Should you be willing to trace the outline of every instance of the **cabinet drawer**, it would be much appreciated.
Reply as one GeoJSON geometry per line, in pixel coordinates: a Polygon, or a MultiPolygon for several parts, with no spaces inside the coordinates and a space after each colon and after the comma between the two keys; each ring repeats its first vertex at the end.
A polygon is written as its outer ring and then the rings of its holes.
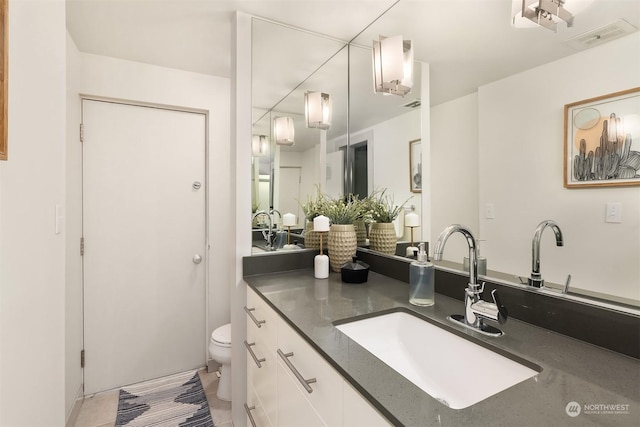
{"type": "Polygon", "coordinates": [[[287,372],[289,379],[294,381],[296,387],[315,409],[328,426],[342,426],[343,407],[342,396],[343,379],[321,356],[282,319],[278,319],[278,349],[282,352],[278,356],[278,386],[280,386],[281,374],[281,368],[287,372]],[[310,392],[302,384],[301,379],[310,379],[315,377],[315,382],[309,384],[310,392]],[[302,378],[296,378],[294,371],[296,369],[302,378]],[[286,366],[285,357],[293,367],[286,366]]]}
{"type": "Polygon", "coordinates": [[[248,384],[247,391],[247,402],[245,406],[245,411],[247,415],[247,421],[246,423],[247,427],[253,427],[254,424],[257,427],[273,427],[273,425],[270,421],[260,400],[257,396],[254,389],[248,384]]]}
{"type": "Polygon", "coordinates": [[[259,368],[250,353],[247,354],[247,377],[248,387],[252,387],[253,391],[262,403],[262,408],[266,415],[270,420],[272,425],[277,425],[276,418],[277,409],[276,402],[277,395],[275,389],[277,382],[277,364],[276,355],[272,353],[267,354],[264,350],[264,347],[261,348],[258,345],[250,347],[258,359],[261,360],[259,368]]]}
{"type": "Polygon", "coordinates": [[[247,288],[247,303],[245,310],[247,317],[247,342],[256,342],[256,345],[265,345],[268,352],[276,353],[277,323],[279,317],[273,309],[250,288],[247,288]]]}
{"type": "Polygon", "coordinates": [[[302,393],[297,386],[296,379],[289,376],[288,368],[282,363],[278,361],[278,381],[277,394],[278,416],[278,427],[324,427],[327,425],[316,411],[312,405],[302,393]]]}

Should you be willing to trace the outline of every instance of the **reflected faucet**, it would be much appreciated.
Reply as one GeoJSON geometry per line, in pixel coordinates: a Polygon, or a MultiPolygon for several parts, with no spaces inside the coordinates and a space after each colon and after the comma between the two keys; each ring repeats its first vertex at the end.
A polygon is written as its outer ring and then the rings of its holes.
{"type": "Polygon", "coordinates": [[[281,221],[282,221],[282,215],[277,209],[273,209],[273,207],[269,212],[273,219],[272,219],[274,224],[277,224],[277,220],[276,222],[275,219],[274,215],[276,212],[279,216],[281,221]]]}
{"type": "Polygon", "coordinates": [[[491,320],[503,324],[507,321],[508,315],[506,308],[501,303],[496,288],[491,292],[493,303],[485,302],[481,297],[484,290],[484,283],[478,286],[477,279],[477,248],[476,241],[471,232],[466,226],[455,224],[446,228],[439,236],[434,251],[434,260],[438,261],[442,260],[445,243],[452,234],[456,232],[463,234],[467,241],[469,248],[469,280],[467,288],[465,290],[465,312],[464,316],[455,314],[448,317],[449,319],[460,323],[467,327],[477,331],[486,335],[495,336],[500,336],[504,333],[499,329],[484,323],[484,320],[491,320]]]}
{"type": "Polygon", "coordinates": [[[274,236],[273,231],[273,224],[271,215],[263,210],[259,210],[254,214],[252,218],[252,222],[257,216],[263,215],[267,217],[269,224],[268,232],[262,231],[262,234],[266,242],[265,249],[268,250],[274,250],[273,245],[272,246],[274,236]]]}
{"type": "Polygon", "coordinates": [[[556,239],[556,246],[563,246],[563,236],[561,230],[555,222],[551,220],[544,220],[536,228],[532,242],[532,272],[530,277],[528,280],[528,284],[533,287],[540,288],[544,286],[544,281],[542,278],[540,271],[540,242],[543,231],[548,226],[554,231],[556,239]]]}

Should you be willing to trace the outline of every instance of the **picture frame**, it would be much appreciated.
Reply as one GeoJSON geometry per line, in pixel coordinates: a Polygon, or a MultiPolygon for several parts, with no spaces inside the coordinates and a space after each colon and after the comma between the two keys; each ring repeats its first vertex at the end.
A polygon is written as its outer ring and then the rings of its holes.
{"type": "Polygon", "coordinates": [[[634,186],[640,185],[640,87],[634,88],[568,104],[564,108],[564,188],[580,188],[634,186]]]}
{"type": "Polygon", "coordinates": [[[0,122],[0,160],[8,160],[8,0],[0,0],[0,89],[0,122]]]}
{"type": "Polygon", "coordinates": [[[409,142],[409,168],[410,190],[414,193],[422,193],[422,169],[421,146],[421,139],[417,139],[409,142]]]}

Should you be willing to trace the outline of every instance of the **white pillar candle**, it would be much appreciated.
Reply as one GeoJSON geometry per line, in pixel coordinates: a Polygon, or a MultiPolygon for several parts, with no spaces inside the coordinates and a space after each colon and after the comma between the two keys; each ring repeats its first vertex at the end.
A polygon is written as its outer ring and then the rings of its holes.
{"type": "Polygon", "coordinates": [[[296,224],[296,217],[294,214],[290,213],[285,213],[282,218],[283,218],[283,226],[295,226],[296,224]]]}
{"type": "Polygon", "coordinates": [[[414,212],[409,212],[409,213],[405,215],[405,226],[408,227],[418,227],[420,224],[420,220],[419,215],[414,212]]]}
{"type": "Polygon", "coordinates": [[[316,255],[314,259],[314,277],[318,279],[325,279],[329,277],[329,257],[326,255],[316,255]]]}
{"type": "Polygon", "coordinates": [[[320,216],[315,217],[313,221],[314,221],[314,231],[319,232],[325,232],[329,231],[330,227],[330,223],[329,218],[323,215],[318,215],[320,216]]]}

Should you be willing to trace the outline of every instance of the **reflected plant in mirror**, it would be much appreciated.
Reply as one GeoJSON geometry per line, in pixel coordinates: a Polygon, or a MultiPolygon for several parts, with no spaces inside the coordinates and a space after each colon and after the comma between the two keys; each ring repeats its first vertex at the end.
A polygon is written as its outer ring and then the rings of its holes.
{"type": "Polygon", "coordinates": [[[315,196],[308,196],[306,203],[301,205],[306,221],[304,232],[304,243],[306,248],[313,249],[318,249],[320,246],[320,237],[314,229],[314,219],[321,215],[327,216],[326,214],[328,202],[327,198],[324,193],[320,190],[320,186],[316,184],[316,192],[315,196]]]}
{"type": "Polygon", "coordinates": [[[372,220],[370,232],[370,245],[371,249],[387,254],[393,255],[396,253],[397,237],[396,229],[393,223],[402,211],[409,199],[400,205],[395,205],[393,196],[386,194],[386,188],[381,191],[377,191],[373,193],[365,200],[368,207],[369,214],[372,220]]]}

